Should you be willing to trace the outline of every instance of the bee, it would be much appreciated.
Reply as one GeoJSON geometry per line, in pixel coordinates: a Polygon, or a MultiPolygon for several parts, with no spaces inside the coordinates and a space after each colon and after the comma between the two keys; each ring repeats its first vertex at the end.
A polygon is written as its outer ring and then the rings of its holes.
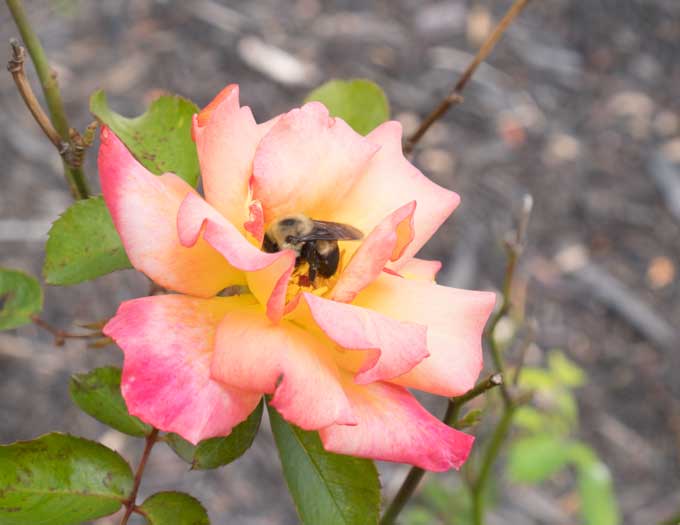
{"type": "Polygon", "coordinates": [[[346,224],[315,220],[301,214],[287,216],[276,220],[266,230],[263,241],[262,248],[265,252],[273,253],[286,249],[291,249],[297,253],[296,266],[306,261],[309,266],[308,280],[313,283],[318,273],[321,277],[329,278],[337,272],[340,256],[337,240],[359,240],[363,238],[363,233],[358,229],[346,224]]]}

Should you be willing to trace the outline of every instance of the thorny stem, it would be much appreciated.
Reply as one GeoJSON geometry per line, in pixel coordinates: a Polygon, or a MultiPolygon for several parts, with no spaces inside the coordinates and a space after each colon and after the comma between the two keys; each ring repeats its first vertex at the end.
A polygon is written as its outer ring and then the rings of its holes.
{"type": "MultiPolygon", "coordinates": [[[[89,188],[82,169],[79,165],[72,165],[67,157],[71,144],[71,131],[68,124],[55,73],[50,67],[43,48],[27,17],[21,0],[5,0],[34,64],[47,104],[51,122],[61,140],[57,144],[54,137],[47,132],[43,122],[36,117],[36,110],[40,107],[34,95],[31,106],[27,100],[29,109],[49,138],[58,149],[63,161],[64,173],[74,198],[79,199],[87,198],[89,194],[89,188]]],[[[25,101],[26,86],[30,91],[30,87],[26,81],[24,86],[17,85],[25,101]]],[[[17,75],[13,70],[12,60],[10,60],[10,69],[16,81],[17,75]]],[[[23,69],[23,61],[13,67],[23,69]]],[[[14,59],[16,46],[12,44],[14,59]]],[[[38,110],[42,113],[42,109],[38,110]]]]}
{"type": "Polygon", "coordinates": [[[66,339],[102,339],[103,337],[101,330],[92,333],[84,334],[79,334],[71,333],[55,327],[39,317],[35,315],[30,317],[33,323],[51,333],[54,337],[54,344],[57,346],[63,346],[66,339]]]}
{"type": "MultiPolygon", "coordinates": [[[[516,266],[519,258],[523,252],[530,215],[533,207],[533,198],[528,194],[524,197],[514,238],[506,240],[506,248],[508,256],[503,285],[501,306],[489,324],[484,336],[488,343],[497,372],[503,373],[505,368],[501,350],[494,337],[494,331],[499,321],[509,312],[511,305],[511,295],[516,266]]],[[[506,385],[502,383],[501,390],[503,398],[503,411],[501,419],[495,428],[489,444],[483,453],[481,466],[478,476],[474,478],[470,487],[473,511],[473,525],[484,525],[484,498],[489,475],[509,432],[517,408],[526,399],[514,399],[510,394],[506,385]]],[[[518,379],[522,363],[520,361],[515,372],[514,383],[518,379]]]]}
{"type": "MultiPolygon", "coordinates": [[[[401,511],[410,498],[425,474],[425,470],[418,467],[412,467],[394,499],[388,507],[380,521],[380,525],[392,525],[401,511]]],[[[494,374],[481,381],[473,388],[464,394],[449,400],[447,410],[443,420],[446,424],[455,427],[460,411],[464,404],[498,385],[502,384],[503,380],[501,374],[494,374]]]]}
{"type": "Polygon", "coordinates": [[[127,525],[129,518],[133,512],[137,511],[136,502],[137,495],[144,471],[147,462],[154,444],[158,441],[158,436],[159,430],[154,428],[151,433],[147,436],[144,450],[135,474],[132,490],[129,498],[124,502],[126,509],[125,513],[119,525],[127,525]]]}
{"type": "Polygon", "coordinates": [[[405,141],[403,148],[405,154],[411,153],[416,145],[426,133],[433,123],[440,119],[449,109],[463,101],[462,92],[481,63],[487,58],[509,26],[528,4],[530,0],[516,0],[509,10],[487,38],[475,56],[451,91],[421,123],[417,130],[405,141]]]}

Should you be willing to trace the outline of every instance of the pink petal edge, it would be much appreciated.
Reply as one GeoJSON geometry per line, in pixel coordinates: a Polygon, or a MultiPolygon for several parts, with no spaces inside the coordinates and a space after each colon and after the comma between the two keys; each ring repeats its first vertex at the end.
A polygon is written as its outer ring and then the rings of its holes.
{"type": "Polygon", "coordinates": [[[163,295],[130,300],[121,304],[116,315],[103,329],[103,333],[115,340],[125,354],[121,389],[130,413],[161,430],[176,433],[195,444],[204,439],[228,435],[234,426],[245,420],[258,404],[261,395],[226,386],[210,378],[210,366],[216,329],[224,314],[245,304],[255,302],[252,298],[223,298],[201,299],[178,295],[163,295]]]}
{"type": "Polygon", "coordinates": [[[354,426],[332,425],[319,431],[324,448],[331,452],[372,459],[410,464],[431,471],[442,472],[454,468],[459,469],[470,453],[474,437],[449,427],[427,412],[407,390],[399,386],[378,382],[367,385],[355,385],[346,379],[344,385],[358,423],[354,426]]]}
{"type": "Polygon", "coordinates": [[[367,350],[367,355],[354,379],[359,384],[395,378],[406,373],[428,356],[426,327],[422,325],[397,321],[367,309],[322,298],[309,293],[303,293],[304,301],[308,307],[315,322],[330,339],[346,350],[367,350]]]}

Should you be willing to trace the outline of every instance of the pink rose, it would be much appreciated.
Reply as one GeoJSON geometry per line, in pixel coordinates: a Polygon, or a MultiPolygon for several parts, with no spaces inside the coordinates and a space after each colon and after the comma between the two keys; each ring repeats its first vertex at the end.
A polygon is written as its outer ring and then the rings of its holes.
{"type": "Polygon", "coordinates": [[[459,196],[432,183],[402,156],[400,123],[388,121],[363,138],[319,103],[311,103],[258,125],[249,108],[239,106],[237,85],[229,85],[194,119],[193,134],[199,156],[205,198],[174,174],[153,175],[138,163],[111,130],[102,129],[99,168],[104,197],[132,264],[158,284],[177,293],[126,301],[104,330],[126,353],[121,388],[131,413],[162,430],[175,432],[192,442],[228,434],[253,411],[263,394],[272,394],[271,403],[287,421],[307,430],[318,430],[325,448],[331,452],[413,464],[436,472],[459,467],[468,456],[474,437],[450,428],[428,413],[406,389],[413,388],[445,396],[456,396],[473,387],[482,366],[481,333],[494,304],[494,294],[438,286],[433,279],[441,264],[413,257],[459,203],[459,196]],[[365,233],[362,241],[340,241],[341,258],[337,274],[308,282],[305,265],[296,265],[296,252],[289,249],[272,253],[262,251],[263,234],[274,219],[301,213],[313,219],[349,224],[365,233]],[[249,292],[222,298],[217,293],[236,284],[249,292]]]}

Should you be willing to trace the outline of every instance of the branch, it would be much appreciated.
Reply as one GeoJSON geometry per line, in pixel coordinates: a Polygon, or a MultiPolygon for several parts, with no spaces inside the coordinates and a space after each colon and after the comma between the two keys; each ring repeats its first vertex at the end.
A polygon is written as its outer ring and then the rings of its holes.
{"type": "Polygon", "coordinates": [[[25,75],[24,67],[25,59],[25,49],[21,47],[16,39],[10,39],[11,55],[8,65],[8,70],[12,75],[17,88],[25,103],[32,115],[48,138],[62,155],[66,152],[68,145],[63,141],[40,105],[25,75]]]}
{"type": "Polygon", "coordinates": [[[138,512],[138,509],[136,505],[136,500],[144,470],[154,444],[158,441],[158,429],[154,428],[150,434],[146,438],[146,442],[144,450],[136,471],[132,490],[129,498],[124,502],[126,509],[125,513],[119,525],[127,525],[129,518],[133,512],[138,512]]]}
{"type": "Polygon", "coordinates": [[[500,373],[496,373],[487,377],[466,393],[450,399],[446,414],[443,419],[444,423],[455,428],[455,424],[458,420],[459,413],[464,404],[495,387],[503,385],[503,377],[500,373]]]}
{"type": "MultiPolygon", "coordinates": [[[[48,134],[40,120],[37,121],[58,150],[63,160],[64,173],[74,198],[79,199],[87,198],[89,194],[89,188],[81,167],[72,163],[68,149],[64,149],[60,144],[66,144],[69,149],[72,143],[71,138],[71,130],[69,126],[56,79],[56,74],[50,67],[43,48],[26,15],[21,0],[6,0],[7,4],[35,67],[48,108],[51,124],[61,140],[59,145],[55,143],[54,137],[48,134]]],[[[31,112],[35,117],[35,106],[28,105],[31,112]]],[[[13,54],[16,44],[12,44],[13,54]]]]}
{"type": "MultiPolygon", "coordinates": [[[[524,249],[529,220],[533,206],[533,198],[527,193],[523,199],[517,228],[513,237],[506,239],[507,260],[502,290],[502,299],[501,306],[493,317],[485,332],[485,338],[488,343],[496,371],[503,374],[505,369],[501,351],[494,337],[495,329],[502,318],[506,316],[510,309],[512,288],[517,262],[524,249]]],[[[501,384],[501,391],[505,403],[508,407],[512,403],[506,384],[501,384]]]]}
{"type": "Polygon", "coordinates": [[[479,66],[490,54],[509,26],[531,0],[516,0],[509,10],[487,38],[452,90],[431,112],[421,123],[417,130],[405,141],[403,148],[405,154],[411,153],[416,145],[426,133],[433,123],[440,119],[450,108],[461,103],[463,99],[462,92],[479,66]]]}
{"type": "Polygon", "coordinates": [[[111,343],[110,338],[104,336],[100,327],[91,333],[79,334],[71,333],[55,327],[36,315],[31,317],[32,322],[37,326],[51,333],[54,337],[54,344],[57,346],[63,346],[66,339],[96,339],[93,344],[96,346],[106,346],[101,343],[105,340],[107,345],[111,343]]]}
{"type": "MultiPolygon", "coordinates": [[[[390,525],[394,523],[397,517],[410,498],[425,474],[425,470],[418,467],[412,467],[394,499],[388,507],[380,521],[380,525],[390,525]]],[[[460,410],[466,403],[498,385],[502,384],[503,380],[501,374],[494,374],[481,381],[473,388],[460,396],[452,398],[449,402],[443,422],[450,426],[455,426],[460,410]]]]}
{"type": "MultiPolygon", "coordinates": [[[[533,205],[532,195],[526,194],[523,199],[515,233],[506,240],[507,261],[502,291],[502,303],[486,330],[484,336],[488,343],[497,372],[503,373],[505,368],[502,353],[494,337],[494,331],[499,321],[511,310],[511,293],[517,262],[525,247],[527,230],[533,205]]],[[[470,486],[472,500],[473,520],[474,525],[483,525],[484,519],[484,496],[490,473],[510,430],[513,418],[518,407],[530,399],[530,394],[513,399],[505,384],[500,384],[503,398],[503,413],[501,419],[495,428],[488,446],[484,452],[479,473],[470,486]]],[[[512,382],[517,382],[522,364],[520,361],[512,382]]],[[[530,336],[533,340],[533,331],[530,336]]],[[[520,360],[525,360],[523,355],[520,360]]]]}

